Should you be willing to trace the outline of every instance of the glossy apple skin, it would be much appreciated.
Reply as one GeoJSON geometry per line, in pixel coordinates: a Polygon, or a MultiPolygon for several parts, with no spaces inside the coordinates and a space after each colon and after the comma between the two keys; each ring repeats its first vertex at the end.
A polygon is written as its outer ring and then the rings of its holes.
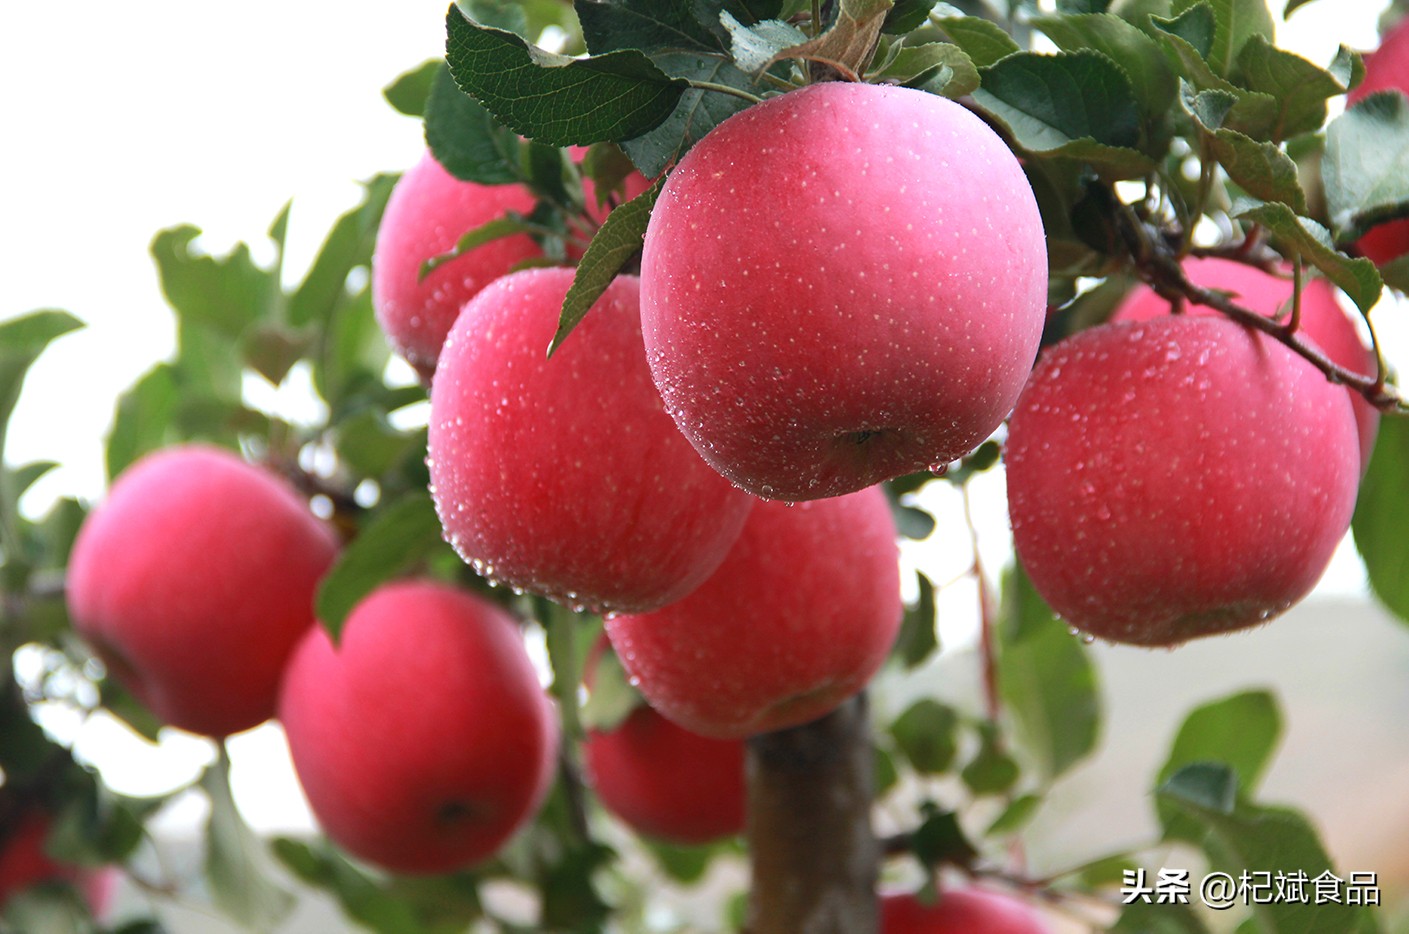
{"type": "MultiPolygon", "coordinates": [[[[1370,94],[1394,89],[1409,94],[1409,20],[1402,20],[1383,36],[1380,47],[1364,57],[1365,70],[1364,81],[1347,94],[1347,106],[1352,106],[1370,94]]],[[[1357,241],[1361,253],[1380,266],[1409,251],[1409,219],[1401,219],[1375,226],[1357,241]]]]}
{"type": "Polygon", "coordinates": [[[450,251],[463,234],[511,211],[527,214],[535,208],[535,198],[520,184],[486,186],[454,178],[427,151],[419,162],[401,176],[393,190],[380,223],[371,268],[372,297],[376,317],[393,348],[425,377],[433,373],[444,340],[465,302],[520,261],[542,256],[542,250],[526,233],[484,243],[419,280],[420,268],[427,259],[450,251]]]}
{"type": "Polygon", "coordinates": [[[1346,392],[1285,346],[1223,318],[1184,315],[1105,325],[1082,332],[1045,351],[1012,417],[1006,450],[1009,505],[1017,554],[1038,591],[1067,623],[1095,636],[1122,643],[1170,646],[1200,636],[1252,626],[1281,613],[1311,591],[1349,525],[1360,473],[1356,424],[1346,392]]]}
{"type": "Polygon", "coordinates": [[[609,732],[590,731],[583,745],[583,759],[589,781],[605,808],[642,835],[682,844],[701,844],[743,832],[746,812],[745,753],[742,740],[702,737],[670,722],[646,705],[638,706],[617,728],[609,732]]]}
{"type": "Polygon", "coordinates": [[[51,824],[50,816],[42,811],[30,811],[20,816],[15,826],[0,843],[0,912],[13,896],[38,885],[51,882],[67,882],[77,887],[93,916],[100,919],[107,913],[118,877],[118,871],[112,868],[93,868],[73,865],[56,861],[44,851],[51,824]]]}
{"type": "MultiPolygon", "coordinates": [[[[1353,322],[1336,299],[1334,287],[1324,279],[1317,277],[1305,282],[1302,293],[1300,328],[1302,334],[1314,343],[1335,363],[1359,374],[1375,374],[1376,362],[1373,353],[1362,339],[1353,322]]],[[[1292,297],[1294,288],[1291,280],[1276,277],[1246,264],[1220,258],[1190,258],[1184,261],[1183,268],[1190,281],[1202,287],[1234,293],[1236,302],[1268,317],[1274,317],[1292,297]]],[[[1171,314],[1170,304],[1146,285],[1135,288],[1111,320],[1145,320],[1171,314]]],[[[1358,392],[1347,388],[1355,412],[1362,465],[1367,467],[1379,426],[1379,412],[1358,392]]],[[[1218,311],[1205,306],[1186,304],[1186,312],[1199,315],[1221,315],[1218,311]]]]}
{"type": "Polygon", "coordinates": [[[298,778],[327,837],[352,854],[394,872],[425,875],[454,871],[488,859],[535,814],[551,782],[558,745],[557,719],[540,687],[515,622],[491,602],[440,583],[409,581],[382,586],[357,606],[348,617],[336,649],[321,625],[310,630],[290,662],[278,708],[298,778]]]}
{"type": "Polygon", "coordinates": [[[607,619],[606,631],[622,663],[652,707],[677,724],[707,737],[738,738],[794,726],[819,718],[862,689],[882,663],[895,638],[902,614],[895,526],[883,493],[875,487],[844,496],[795,504],[759,502],[736,542],[715,574],[686,598],[654,612],[607,619]]]}
{"type": "Polygon", "coordinates": [[[498,280],[468,304],[447,341],[431,392],[429,463],[433,496],[447,537],[464,559],[488,578],[572,604],[604,610],[635,611],[657,608],[689,593],[715,570],[740,530],[755,499],[731,487],[701,460],[667,415],[651,381],[641,342],[637,279],[619,276],[551,360],[545,356],[574,270],[557,268],[526,270],[498,280]]]}
{"type": "Polygon", "coordinates": [[[943,890],[933,905],[925,906],[915,896],[907,894],[886,896],[881,899],[881,934],[1048,934],[1050,929],[1039,913],[1026,903],[1014,897],[977,888],[943,890]]]}
{"type": "Polygon", "coordinates": [[[959,458],[987,438],[1011,410],[1034,359],[1045,317],[1047,272],[1044,232],[1034,197],[1019,163],[993,132],[962,105],[912,89],[830,81],[782,95],[729,117],[692,148],[669,177],[649,222],[642,261],[642,307],[646,347],[654,378],[675,421],[705,459],[740,487],[762,497],[794,502],[838,495],[959,458]]]}
{"type": "Polygon", "coordinates": [[[252,728],[273,716],[283,663],[313,621],[315,589],[339,550],[335,535],[280,478],[219,448],[193,445],[165,449],[141,459],[116,480],[106,501],[89,514],[75,542],[68,573],[67,601],[74,626],[120,682],[165,723],[202,735],[220,737],[252,728]]]}

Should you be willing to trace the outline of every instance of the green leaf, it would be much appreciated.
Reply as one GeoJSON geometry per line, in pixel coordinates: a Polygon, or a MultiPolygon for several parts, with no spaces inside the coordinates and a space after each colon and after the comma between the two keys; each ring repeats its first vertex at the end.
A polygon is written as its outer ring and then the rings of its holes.
{"type": "Polygon", "coordinates": [[[974,100],[1006,125],[1022,148],[1034,154],[1082,160],[1118,178],[1142,175],[1154,167],[1150,159],[1135,149],[1140,137],[1140,109],[1125,73],[1104,54],[1090,51],[1048,55],[1019,51],[980,71],[983,85],[974,93],[974,100]]]}
{"type": "MultiPolygon", "coordinates": [[[[4,440],[8,424],[18,400],[28,370],[50,343],[60,337],[83,327],[83,322],[64,311],[54,310],[40,310],[0,323],[0,455],[3,455],[4,440]]],[[[14,492],[13,498],[17,499],[19,494],[14,492]]]]}
{"type": "Polygon", "coordinates": [[[1148,35],[1115,15],[1104,13],[1089,13],[1082,15],[1044,16],[1034,18],[1033,24],[1050,38],[1061,50],[1070,52],[1088,49],[1102,53],[1123,69],[1145,114],[1156,117],[1162,114],[1174,100],[1177,85],[1158,44],[1148,35]]]}
{"type": "Polygon", "coordinates": [[[641,194],[615,209],[608,215],[586,250],[574,276],[573,282],[565,297],[557,330],[547,351],[550,355],[558,349],[610,285],[622,268],[641,248],[651,212],[664,184],[663,177],[641,194]]]}
{"type": "Polygon", "coordinates": [[[426,104],[425,133],[427,144],[434,158],[451,175],[462,180],[484,185],[506,184],[522,180],[521,155],[522,142],[517,135],[497,122],[484,107],[457,86],[447,66],[436,71],[426,104]]]}
{"type": "Polygon", "coordinates": [[[245,365],[266,379],[275,388],[281,384],[291,368],[309,351],[313,341],[312,333],[296,331],[284,326],[260,323],[250,328],[241,338],[241,356],[245,365]]]}
{"type": "Polygon", "coordinates": [[[895,0],[894,5],[885,18],[882,29],[885,34],[902,36],[918,28],[927,21],[928,16],[935,4],[935,0],[895,0]]]}
{"type": "Polygon", "coordinates": [[[1387,91],[1369,95],[1331,122],[1327,130],[1326,152],[1321,165],[1330,219],[1340,241],[1353,240],[1378,223],[1409,216],[1409,102],[1399,92],[1387,91]]]}
{"type": "MultiPolygon", "coordinates": [[[[1325,121],[1327,113],[1326,100],[1347,93],[1349,83],[1297,55],[1277,48],[1260,35],[1255,35],[1247,41],[1238,57],[1238,71],[1242,85],[1255,92],[1271,95],[1277,103],[1277,115],[1272,140],[1280,141],[1289,137],[1318,130],[1325,121]]],[[[1342,47],[1342,54],[1353,55],[1342,47]]]]}
{"type": "Polygon", "coordinates": [[[591,685],[586,702],[581,706],[580,717],[584,729],[609,732],[617,728],[642,702],[640,695],[630,684],[625,669],[614,652],[608,650],[601,653],[591,671],[591,685]]]}
{"type": "Polygon", "coordinates": [[[992,65],[1007,56],[1019,52],[1021,48],[1013,38],[997,24],[980,17],[967,16],[939,18],[934,21],[946,35],[968,55],[975,65],[981,68],[992,65]]]}
{"type": "Polygon", "coordinates": [[[969,865],[977,852],[964,833],[954,811],[943,811],[930,802],[925,802],[921,808],[926,817],[911,837],[911,847],[917,858],[926,868],[948,863],[959,865],[969,865]]]}
{"type": "Polygon", "coordinates": [[[338,327],[338,320],[352,298],[347,283],[349,274],[356,268],[369,266],[379,223],[397,176],[383,174],[374,177],[365,183],[362,201],[338,218],[326,237],[303,280],[290,296],[288,318],[295,327],[318,323],[325,329],[338,327]]]}
{"type": "Polygon", "coordinates": [[[1227,172],[1231,180],[1252,195],[1265,201],[1283,202],[1300,215],[1307,212],[1306,197],[1300,185],[1297,164],[1274,143],[1257,141],[1242,133],[1222,127],[1222,123],[1238,100],[1234,95],[1218,90],[1197,91],[1181,79],[1180,104],[1204,135],[1211,155],[1227,172]]]}
{"type": "Polygon", "coordinates": [[[431,257],[424,261],[419,272],[419,276],[422,280],[436,269],[487,243],[519,234],[539,232],[540,227],[516,212],[507,213],[470,230],[463,234],[449,251],[431,257]]]}
{"type": "Polygon", "coordinates": [[[347,616],[360,601],[380,585],[392,579],[443,547],[442,527],[429,496],[423,493],[408,495],[379,511],[343,551],[320,585],[316,600],[316,609],[318,618],[336,644],[347,616]]]}
{"type": "Polygon", "coordinates": [[[648,53],[667,50],[722,51],[717,38],[696,16],[689,3],[662,3],[658,0],[577,0],[574,5],[588,49],[594,56],[614,51],[633,49],[648,53]]]}
{"type": "Polygon", "coordinates": [[[967,54],[956,45],[948,43],[927,43],[916,46],[902,47],[877,74],[879,78],[897,81],[908,87],[913,87],[952,98],[957,98],[970,94],[979,87],[980,81],[978,70],[967,54]]]}
{"type": "Polygon", "coordinates": [[[1383,289],[1383,283],[1373,263],[1365,258],[1353,259],[1337,251],[1327,230],[1314,220],[1296,214],[1286,204],[1249,202],[1245,200],[1234,204],[1230,213],[1237,219],[1259,223],[1281,242],[1282,251],[1296,253],[1316,267],[1355,302],[1362,312],[1367,312],[1378,301],[1383,289]]]}
{"type": "MultiPolygon", "coordinates": [[[[691,146],[722,121],[750,105],[748,101],[737,96],[700,89],[688,89],[682,95],[666,119],[654,129],[632,139],[621,141],[622,148],[646,178],[656,178],[679,159],[691,146]]],[[[759,91],[751,77],[724,57],[690,52],[668,52],[655,55],[653,59],[658,67],[675,78],[727,86],[758,95],[759,91]]]]}
{"type": "Polygon", "coordinates": [[[158,232],[149,249],[156,263],[164,296],[183,323],[195,324],[229,338],[239,338],[251,324],[271,316],[282,295],[272,273],[255,265],[246,243],[237,244],[229,254],[219,257],[196,251],[193,242],[202,232],[193,225],[181,225],[158,232]]]}
{"type": "Polygon", "coordinates": [[[1095,671],[1084,647],[1050,611],[1021,569],[1015,566],[1005,580],[998,634],[998,675],[1001,694],[1023,742],[1020,748],[1034,756],[1048,780],[1060,775],[1095,749],[1099,735],[1101,714],[1095,671]]]}
{"type": "Polygon", "coordinates": [[[996,730],[990,723],[983,723],[980,730],[980,747],[976,755],[961,771],[960,776],[966,786],[976,795],[997,794],[1007,791],[1019,779],[1020,771],[1018,765],[1001,747],[996,730]]]}
{"type": "Polygon", "coordinates": [[[426,430],[404,432],[391,427],[383,413],[373,406],[359,410],[340,422],[335,430],[334,443],[340,458],[356,476],[378,478],[398,467],[407,457],[424,458],[426,449],[426,430]]]}
{"type": "Polygon", "coordinates": [[[212,901],[219,910],[247,928],[260,929],[272,928],[292,910],[295,900],[290,893],[273,882],[268,875],[270,861],[260,840],[247,825],[236,807],[229,785],[229,760],[222,747],[220,759],[205,771],[200,783],[209,800],[211,809],[206,828],[205,878],[212,901]]]}
{"type": "Polygon", "coordinates": [[[1409,623],[1409,535],[1404,534],[1409,525],[1409,474],[1403,467],[1409,460],[1409,418],[1382,418],[1369,466],[1361,484],[1352,524],[1355,545],[1365,564],[1371,589],[1379,600],[1402,621],[1409,623]]]}
{"type": "Polygon", "coordinates": [[[877,47],[886,16],[893,8],[893,0],[841,0],[835,20],[825,31],[814,37],[780,50],[773,60],[790,59],[804,59],[818,62],[859,75],[865,72],[877,47]]]}
{"type": "Polygon", "coordinates": [[[526,137],[554,146],[584,145],[605,140],[630,140],[660,125],[671,113],[689,85],[664,73],[642,53],[628,49],[582,59],[552,54],[529,44],[515,34],[478,25],[452,7],[447,17],[447,62],[458,87],[475,97],[501,124],[526,137]]]}
{"type": "Polygon", "coordinates": [[[1106,14],[1111,4],[1111,0],[1057,0],[1056,7],[1058,13],[1067,14],[1106,14]]]}
{"type": "Polygon", "coordinates": [[[579,687],[582,683],[585,661],[588,649],[582,642],[583,633],[587,628],[577,614],[544,598],[537,598],[534,602],[537,617],[545,629],[548,657],[553,676],[550,692],[557,701],[565,735],[579,740],[583,735],[584,727],[580,714],[579,687]]]}
{"type": "Polygon", "coordinates": [[[729,32],[731,53],[735,64],[743,71],[756,75],[766,70],[778,60],[786,55],[786,51],[799,46],[807,41],[807,35],[795,26],[775,20],[766,20],[750,26],[745,25],[727,13],[721,16],[723,26],[729,32]]]}
{"type": "Polygon", "coordinates": [[[957,731],[959,719],[954,709],[931,698],[922,698],[905,710],[889,728],[898,748],[920,774],[938,774],[948,770],[957,753],[957,731]]]}
{"type": "Polygon", "coordinates": [[[423,116],[435,76],[442,70],[443,60],[438,58],[429,60],[397,77],[394,81],[383,89],[383,96],[393,108],[404,115],[418,118],[423,116]]]}
{"type": "Polygon", "coordinates": [[[37,481],[52,470],[58,467],[58,463],[50,461],[43,461],[31,463],[15,468],[11,472],[12,495],[17,499],[21,496],[37,481]]]}
{"type": "Polygon", "coordinates": [[[311,844],[287,838],[275,838],[271,844],[271,850],[281,864],[303,883],[333,894],[348,917],[381,934],[420,934],[428,930],[417,917],[410,903],[387,892],[377,882],[331,848],[324,846],[315,849],[311,844]]]}
{"type": "Polygon", "coordinates": [[[1215,72],[1206,60],[1212,45],[1216,26],[1211,8],[1204,4],[1198,4],[1186,10],[1179,16],[1171,19],[1159,16],[1151,16],[1150,21],[1156,37],[1166,49],[1177,73],[1181,74],[1200,89],[1215,89],[1237,93],[1240,89],[1215,72]]]}
{"type": "Polygon", "coordinates": [[[917,572],[918,596],[915,604],[906,606],[900,630],[894,650],[906,669],[913,669],[925,661],[938,647],[936,620],[936,610],[933,584],[923,572],[917,572]]]}
{"type": "Polygon", "coordinates": [[[140,457],[165,445],[170,437],[169,430],[180,399],[177,382],[170,364],[158,364],[150,370],[118,399],[114,420],[106,443],[106,465],[109,479],[113,480],[140,457]]]}
{"type": "Polygon", "coordinates": [[[1233,771],[1243,792],[1250,795],[1257,787],[1280,737],[1282,728],[1280,711],[1274,697],[1267,691],[1258,690],[1238,693],[1200,706],[1189,713],[1176,735],[1169,756],[1159,774],[1158,781],[1163,783],[1185,766],[1198,762],[1219,762],[1233,771]]]}
{"type": "Polygon", "coordinates": [[[1230,76],[1234,70],[1238,56],[1247,41],[1256,36],[1273,40],[1275,25],[1265,0],[1174,0],[1172,11],[1176,18],[1194,6],[1209,6],[1213,15],[1215,26],[1212,42],[1204,57],[1216,73],[1225,77],[1230,76]]]}
{"type": "Polygon", "coordinates": [[[1025,794],[1014,798],[992,822],[985,832],[985,836],[1003,836],[1013,834],[1021,830],[1035,817],[1043,800],[1039,795],[1025,794]]]}
{"type": "Polygon", "coordinates": [[[91,913],[78,890],[70,883],[60,881],[36,885],[15,893],[4,902],[0,922],[0,932],[7,934],[91,934],[96,931],[91,913]]]}
{"type": "Polygon", "coordinates": [[[707,846],[684,846],[657,840],[646,840],[646,845],[667,875],[677,882],[688,885],[699,882],[708,870],[715,854],[714,850],[707,846]]]}
{"type": "Polygon", "coordinates": [[[1314,1],[1312,0],[1287,0],[1283,13],[1283,18],[1285,19],[1290,16],[1293,11],[1314,1]]]}
{"type": "MultiPolygon", "coordinates": [[[[1175,902],[1149,903],[1138,900],[1124,907],[1119,918],[1111,929],[1111,934],[1207,934],[1208,929],[1190,904],[1175,902]]],[[[1191,899],[1198,897],[1191,894],[1191,899]]]]}

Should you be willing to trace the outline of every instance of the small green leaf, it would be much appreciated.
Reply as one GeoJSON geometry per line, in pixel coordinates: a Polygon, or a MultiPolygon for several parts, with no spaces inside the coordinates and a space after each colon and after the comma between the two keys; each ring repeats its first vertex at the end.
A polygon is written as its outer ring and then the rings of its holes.
{"type": "Polygon", "coordinates": [[[721,17],[722,24],[729,33],[731,44],[731,53],[735,63],[741,70],[756,75],[766,70],[781,57],[785,57],[786,50],[796,47],[807,41],[807,35],[795,26],[775,20],[766,20],[747,27],[726,12],[721,17]]]}
{"type": "Polygon", "coordinates": [[[1230,212],[1237,219],[1259,223],[1281,242],[1284,250],[1296,253],[1316,267],[1348,296],[1365,313],[1378,301],[1383,289],[1383,283],[1373,263],[1365,258],[1353,259],[1336,250],[1328,231],[1314,220],[1296,214],[1286,204],[1252,202],[1245,199],[1235,204],[1230,212]]]}
{"type": "Polygon", "coordinates": [[[931,698],[922,698],[910,706],[889,728],[898,748],[917,771],[923,774],[940,774],[950,767],[957,753],[957,731],[959,719],[954,709],[931,698]]]}
{"type": "Polygon", "coordinates": [[[1013,38],[997,24],[981,17],[965,16],[941,18],[934,20],[941,30],[968,55],[975,65],[981,68],[992,65],[1007,56],[1022,50],[1013,38]]]}
{"type": "Polygon", "coordinates": [[[902,36],[918,28],[927,21],[928,16],[935,4],[935,0],[895,0],[894,6],[886,15],[882,28],[886,34],[902,36]]]}
{"type": "Polygon", "coordinates": [[[275,310],[275,300],[282,301],[282,294],[271,272],[255,265],[247,245],[238,243],[228,255],[218,257],[200,252],[193,245],[201,230],[188,224],[160,231],[154,238],[150,250],[157,267],[164,295],[181,320],[213,331],[227,338],[239,338],[252,323],[271,316],[275,310]]]}
{"type": "Polygon", "coordinates": [[[447,61],[457,86],[474,97],[502,124],[525,137],[554,146],[584,145],[605,140],[616,141],[632,139],[660,125],[671,113],[689,85],[664,73],[641,52],[626,50],[580,59],[550,53],[529,44],[513,33],[481,26],[452,8],[447,17],[447,61]]]}
{"type": "Polygon", "coordinates": [[[443,59],[431,59],[419,66],[400,75],[390,84],[383,89],[383,96],[394,109],[407,116],[422,117],[425,111],[427,100],[435,77],[443,68],[443,59]]]}
{"type": "Polygon", "coordinates": [[[422,280],[436,269],[487,243],[519,234],[538,232],[539,228],[525,217],[514,212],[509,212],[468,231],[459,238],[451,250],[431,257],[424,261],[419,272],[419,276],[422,280]]]}
{"type": "Polygon", "coordinates": [[[1212,43],[1204,57],[1216,73],[1228,78],[1233,73],[1238,56],[1247,42],[1256,36],[1270,40],[1274,38],[1275,25],[1265,0],[1173,0],[1172,13],[1177,17],[1195,6],[1207,6],[1211,9],[1215,25],[1212,43]]]}
{"type": "Polygon", "coordinates": [[[876,76],[884,79],[898,81],[908,87],[913,87],[952,98],[957,98],[970,94],[979,87],[980,81],[978,70],[967,54],[956,45],[949,43],[927,43],[915,46],[902,47],[876,76]]]}
{"type": "Polygon", "coordinates": [[[426,927],[420,923],[409,903],[386,892],[376,881],[326,845],[316,849],[310,844],[288,838],[275,838],[271,844],[271,850],[281,864],[301,882],[334,895],[348,917],[381,934],[429,934],[426,927]]]}
{"type": "MultiPolygon", "coordinates": [[[[657,178],[686,153],[691,146],[722,121],[750,105],[748,100],[729,94],[693,88],[685,91],[665,120],[653,130],[620,143],[622,148],[646,178],[657,178]]],[[[675,78],[726,86],[761,96],[762,89],[755,85],[753,78],[723,56],[682,51],[658,53],[652,59],[660,69],[675,78]]]]}
{"type": "Polygon", "coordinates": [[[978,853],[963,831],[954,812],[941,810],[929,801],[920,808],[926,817],[911,837],[911,848],[921,863],[927,867],[933,867],[948,863],[967,866],[978,853]]]}
{"type": "Polygon", "coordinates": [[[1361,484],[1352,524],[1355,545],[1365,564],[1371,588],[1381,603],[1404,622],[1409,623],[1409,535],[1404,534],[1409,525],[1409,474],[1403,467],[1409,460],[1409,418],[1383,418],[1368,469],[1361,484]]]}
{"type": "Polygon", "coordinates": [[[1058,13],[1067,14],[1106,14],[1111,4],[1111,0],[1057,0],[1056,5],[1058,13]]]}
{"type": "Polygon", "coordinates": [[[1033,24],[1050,38],[1063,51],[1095,50],[1107,56],[1124,70],[1145,113],[1152,117],[1159,117],[1174,100],[1177,85],[1158,44],[1141,30],[1112,14],[1091,13],[1082,15],[1046,16],[1034,18],[1033,24]]]}
{"type": "Polygon", "coordinates": [[[1036,815],[1042,802],[1041,796],[1030,794],[1015,797],[993,821],[985,832],[985,836],[1004,836],[1018,832],[1030,822],[1036,815]]]}
{"type": "Polygon", "coordinates": [[[1164,799],[1194,805],[1206,811],[1222,814],[1231,814],[1237,802],[1239,785],[1236,773],[1226,764],[1215,762],[1193,762],[1179,768],[1159,785],[1156,795],[1164,799]]]}
{"type": "Polygon", "coordinates": [[[114,420],[106,443],[106,464],[109,480],[114,479],[139,458],[163,446],[168,442],[170,427],[180,399],[177,382],[169,364],[158,364],[150,370],[118,399],[114,420]]]}
{"type": "Polygon", "coordinates": [[[923,572],[917,572],[918,596],[916,603],[906,607],[894,650],[906,669],[913,669],[923,663],[938,647],[936,612],[933,584],[923,572]]]}
{"type": "Polygon", "coordinates": [[[447,67],[441,67],[435,75],[426,104],[425,133],[427,144],[434,158],[450,174],[462,180],[484,185],[510,184],[522,179],[520,150],[523,143],[518,136],[498,123],[483,106],[457,86],[447,67]]]}
{"type": "Polygon", "coordinates": [[[1019,779],[1020,771],[1018,765],[1000,746],[996,731],[991,724],[984,723],[980,731],[980,747],[976,755],[961,771],[960,776],[967,787],[976,795],[997,794],[1007,791],[1019,779]]]}
{"type": "Polygon", "coordinates": [[[558,349],[606,290],[629,259],[641,249],[652,209],[664,185],[663,177],[641,194],[612,211],[594,237],[579,264],[572,284],[564,299],[558,327],[547,351],[550,356],[558,349]]]}
{"type": "Polygon", "coordinates": [[[1255,790],[1270,760],[1282,732],[1281,717],[1275,698],[1265,690],[1241,692],[1201,706],[1190,712],[1179,729],[1166,762],[1159,774],[1158,781],[1164,782],[1185,766],[1196,762],[1213,761],[1225,764],[1236,774],[1240,788],[1249,795],[1255,790]]]}
{"type": "Polygon", "coordinates": [[[360,601],[380,585],[392,579],[443,547],[441,524],[428,494],[411,494],[380,510],[343,551],[320,585],[316,600],[317,617],[336,644],[347,616],[360,601]]]}
{"type": "Polygon", "coordinates": [[[678,845],[658,840],[646,840],[645,843],[667,875],[677,882],[687,885],[691,885],[700,881],[708,870],[715,854],[714,850],[707,846],[690,846],[678,845]]]}
{"type": "Polygon", "coordinates": [[[210,814],[206,827],[205,877],[212,901],[219,910],[247,928],[258,929],[272,928],[285,917],[294,906],[294,897],[270,879],[268,872],[270,862],[261,842],[244,821],[234,802],[229,785],[229,761],[222,748],[220,759],[205,771],[200,783],[210,802],[210,814]]]}
{"type": "Polygon", "coordinates": [[[1327,130],[1326,152],[1322,164],[1323,177],[1330,219],[1341,241],[1354,240],[1375,224],[1409,215],[1409,102],[1399,92],[1387,91],[1369,95],[1331,122],[1327,130]]]}
{"type": "Polygon", "coordinates": [[[1181,79],[1180,104],[1204,135],[1213,158],[1227,171],[1229,178],[1253,196],[1266,201],[1284,202],[1299,214],[1307,213],[1306,198],[1301,187],[1296,163],[1274,143],[1257,141],[1242,133],[1222,127],[1222,122],[1238,101],[1234,95],[1218,90],[1197,91],[1181,79]]]}
{"type": "MultiPolygon", "coordinates": [[[[1327,113],[1326,100],[1347,93],[1348,83],[1297,55],[1277,48],[1260,35],[1255,35],[1248,40],[1238,57],[1238,70],[1241,84],[1252,91],[1271,95],[1277,102],[1278,111],[1272,140],[1277,141],[1319,129],[1325,121],[1327,113]]],[[[1342,54],[1351,54],[1342,47],[1342,54]]]]}

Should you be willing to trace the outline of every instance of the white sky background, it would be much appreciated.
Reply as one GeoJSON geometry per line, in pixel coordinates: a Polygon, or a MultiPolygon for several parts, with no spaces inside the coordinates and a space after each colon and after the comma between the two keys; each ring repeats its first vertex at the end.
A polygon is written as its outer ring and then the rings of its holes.
{"type": "MultiPolygon", "coordinates": [[[[413,164],[423,147],[419,122],[398,115],[381,99],[380,89],[397,75],[442,51],[446,0],[310,2],[306,0],[250,0],[237,4],[194,3],[189,0],[142,0],[122,5],[76,0],[66,3],[6,3],[0,11],[0,319],[44,307],[66,308],[89,326],[55,343],[32,371],[11,428],[7,460],[14,465],[43,458],[63,464],[26,498],[26,509],[39,512],[58,495],[101,496],[103,442],[118,393],[174,349],[174,327],[146,249],[157,230],[185,222],[205,229],[204,248],[222,253],[240,239],[257,246],[284,201],[293,198],[286,270],[293,280],[300,276],[333,219],[356,202],[360,179],[413,164]]],[[[1385,0],[1319,0],[1299,10],[1279,32],[1278,43],[1324,65],[1341,42],[1363,50],[1376,43],[1375,23],[1385,0]]],[[[257,825],[280,828],[304,822],[279,760],[279,737],[266,729],[242,740],[262,765],[236,778],[243,808],[257,825]],[[269,762],[277,772],[258,780],[269,762]]],[[[124,792],[154,791],[153,779],[206,761],[205,745],[191,741],[158,753],[134,750],[104,774],[124,792]]],[[[1000,480],[992,476],[977,494],[976,510],[985,528],[1005,529],[1000,480]]],[[[1339,591],[1363,591],[1363,574],[1353,554],[1343,553],[1325,584],[1339,591]]],[[[941,620],[972,618],[974,591],[957,585],[942,600],[941,620]]],[[[1006,556],[1006,536],[994,534],[989,569],[995,572],[1006,556]]],[[[967,560],[966,544],[937,562],[959,574],[967,560]]],[[[940,493],[945,513],[953,514],[958,498],[940,493]]],[[[94,746],[114,741],[103,729],[94,746]]]]}

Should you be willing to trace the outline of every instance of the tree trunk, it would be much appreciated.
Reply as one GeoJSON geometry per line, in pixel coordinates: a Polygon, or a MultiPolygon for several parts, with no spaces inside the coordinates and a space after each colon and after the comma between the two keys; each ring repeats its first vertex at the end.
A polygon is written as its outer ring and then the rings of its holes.
{"type": "Polygon", "coordinates": [[[748,741],[748,836],[752,873],[748,934],[877,934],[878,924],[876,893],[878,849],[870,822],[874,763],[866,702],[863,694],[822,719],[799,727],[755,737],[748,741]]]}

